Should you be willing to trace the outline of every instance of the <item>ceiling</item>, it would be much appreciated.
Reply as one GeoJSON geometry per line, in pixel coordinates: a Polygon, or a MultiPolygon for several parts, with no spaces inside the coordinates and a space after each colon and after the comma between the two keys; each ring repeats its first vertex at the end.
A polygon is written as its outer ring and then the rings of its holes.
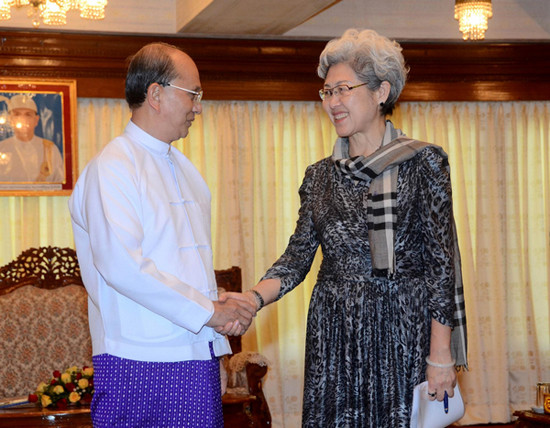
{"type": "MultiPolygon", "coordinates": [[[[461,35],[458,30],[458,23],[454,18],[454,0],[446,0],[272,0],[109,0],[104,21],[89,21],[80,18],[75,10],[68,13],[68,25],[61,27],[40,26],[46,30],[135,34],[158,34],[209,37],[324,39],[340,36],[347,28],[371,28],[388,37],[401,40],[461,41],[461,35]]],[[[486,41],[550,41],[550,0],[494,0],[493,5],[493,16],[489,21],[489,29],[486,34],[486,41]]],[[[12,20],[0,22],[0,28],[31,29],[32,25],[25,11],[12,8],[12,20]]]]}

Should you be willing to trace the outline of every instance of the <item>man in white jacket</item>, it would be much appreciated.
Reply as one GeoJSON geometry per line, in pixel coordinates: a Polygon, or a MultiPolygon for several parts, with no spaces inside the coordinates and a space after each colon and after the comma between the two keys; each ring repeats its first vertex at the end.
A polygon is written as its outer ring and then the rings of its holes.
{"type": "Polygon", "coordinates": [[[218,357],[231,352],[227,339],[221,334],[244,334],[257,310],[244,300],[228,298],[218,301],[212,258],[210,223],[210,192],[199,172],[183,154],[170,144],[186,135],[196,115],[201,113],[202,90],[197,68],[190,57],[175,47],[161,43],[144,46],[131,60],[126,80],[126,99],[132,112],[131,119],[122,135],[114,139],[86,166],[77,183],[69,202],[76,246],[83,279],[89,295],[89,317],[93,346],[94,380],[95,390],[91,407],[94,427],[126,426],[207,428],[223,426],[218,357]]]}

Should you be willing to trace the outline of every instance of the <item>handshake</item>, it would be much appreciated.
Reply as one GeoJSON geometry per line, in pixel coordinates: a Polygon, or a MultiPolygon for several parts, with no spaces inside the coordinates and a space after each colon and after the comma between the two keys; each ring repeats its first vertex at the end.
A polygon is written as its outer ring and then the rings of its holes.
{"type": "Polygon", "coordinates": [[[253,292],[248,291],[243,293],[231,292],[226,292],[221,294],[218,301],[213,301],[214,307],[214,314],[206,325],[213,328],[217,332],[224,335],[231,335],[233,336],[242,335],[247,331],[260,307],[260,303],[253,292]]]}

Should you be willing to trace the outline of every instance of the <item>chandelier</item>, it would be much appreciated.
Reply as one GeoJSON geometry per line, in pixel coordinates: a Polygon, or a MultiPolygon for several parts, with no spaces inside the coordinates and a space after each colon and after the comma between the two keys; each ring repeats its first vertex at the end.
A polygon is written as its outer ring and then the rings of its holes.
{"type": "Polygon", "coordinates": [[[459,21],[459,30],[462,32],[464,40],[483,40],[485,36],[485,32],[488,28],[488,19],[492,17],[492,9],[491,0],[455,0],[455,9],[454,18],[459,21]]]}
{"type": "Polygon", "coordinates": [[[105,15],[105,10],[108,0],[0,0],[0,20],[7,20],[11,18],[11,7],[21,8],[27,6],[29,7],[27,14],[32,20],[33,27],[38,28],[41,21],[47,25],[66,25],[66,13],[70,10],[75,9],[80,11],[80,17],[86,19],[97,20],[104,19],[105,15]]]}

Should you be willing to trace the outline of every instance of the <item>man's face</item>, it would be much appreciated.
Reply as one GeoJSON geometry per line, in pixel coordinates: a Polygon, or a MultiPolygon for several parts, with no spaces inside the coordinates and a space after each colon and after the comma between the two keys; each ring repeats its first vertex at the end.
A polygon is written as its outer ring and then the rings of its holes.
{"type": "Polygon", "coordinates": [[[39,117],[34,110],[25,108],[17,108],[10,111],[10,121],[16,137],[20,140],[24,141],[28,141],[32,139],[34,135],[34,131],[39,121],[39,117]]]}
{"type": "MultiPolygon", "coordinates": [[[[194,101],[194,95],[185,91],[167,86],[163,88],[167,108],[165,111],[165,129],[170,132],[169,140],[174,141],[180,138],[184,138],[188,135],[189,129],[196,115],[202,113],[202,107],[200,103],[194,101]]],[[[174,60],[179,76],[171,83],[198,92],[201,88],[199,73],[194,62],[187,55],[177,52],[174,56],[174,60]]]]}

